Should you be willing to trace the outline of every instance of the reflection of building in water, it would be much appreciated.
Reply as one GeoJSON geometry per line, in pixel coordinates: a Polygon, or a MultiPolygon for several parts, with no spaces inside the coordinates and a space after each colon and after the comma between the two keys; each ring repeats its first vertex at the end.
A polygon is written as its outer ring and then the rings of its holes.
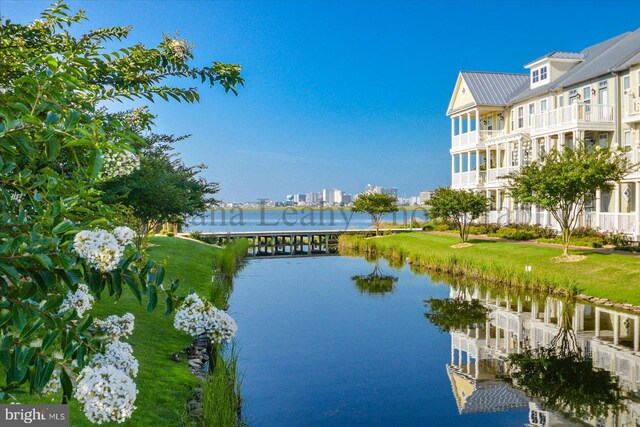
{"type": "MultiPolygon", "coordinates": [[[[451,331],[451,361],[447,368],[453,391],[460,413],[487,412],[529,408],[529,426],[563,426],[576,425],[568,416],[544,410],[521,393],[498,379],[504,372],[504,361],[510,354],[520,352],[526,345],[536,348],[549,345],[562,329],[563,302],[549,297],[537,301],[530,297],[523,297],[513,301],[508,298],[495,297],[476,288],[471,291],[451,291],[451,298],[478,299],[491,310],[485,325],[463,331],[451,331]]],[[[618,377],[624,393],[630,397],[640,397],[640,316],[575,302],[570,318],[578,348],[593,359],[594,366],[610,371],[618,377]]],[[[623,410],[606,418],[581,420],[589,425],[606,427],[611,426],[640,426],[640,404],[626,399],[623,410]]]]}

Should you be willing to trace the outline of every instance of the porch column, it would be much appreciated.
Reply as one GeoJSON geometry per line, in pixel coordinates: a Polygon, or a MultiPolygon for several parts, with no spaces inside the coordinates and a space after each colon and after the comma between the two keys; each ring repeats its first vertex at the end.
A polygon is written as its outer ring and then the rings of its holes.
{"type": "Polygon", "coordinates": [[[595,217],[594,224],[595,228],[600,228],[600,224],[601,202],[601,190],[596,190],[595,198],[594,202],[595,206],[595,217]]]}
{"type": "Polygon", "coordinates": [[[597,307],[596,306],[595,315],[595,337],[598,338],[600,333],[600,318],[601,310],[597,307]]]}
{"type": "Polygon", "coordinates": [[[565,135],[564,133],[560,133],[558,136],[558,150],[561,151],[564,149],[565,143],[565,135]]]}
{"type": "Polygon", "coordinates": [[[461,135],[462,135],[463,126],[462,125],[462,116],[458,116],[458,126],[459,130],[458,134],[461,135]]]}
{"type": "Polygon", "coordinates": [[[614,200],[614,209],[615,215],[614,220],[614,224],[616,231],[619,230],[620,226],[620,197],[621,193],[620,189],[621,189],[620,183],[616,183],[613,191],[615,199],[614,200]]]}
{"type": "Polygon", "coordinates": [[[506,160],[506,166],[507,168],[511,167],[512,160],[511,151],[511,144],[512,143],[508,142],[506,143],[505,144],[505,148],[506,152],[505,156],[506,160]]]}
{"type": "Polygon", "coordinates": [[[471,171],[471,152],[468,152],[467,155],[467,172],[470,173],[471,171]]]}
{"type": "Polygon", "coordinates": [[[614,345],[618,345],[619,343],[619,316],[616,312],[612,317],[613,317],[613,341],[614,345]]]}
{"type": "Polygon", "coordinates": [[[640,181],[639,181],[635,183],[635,225],[636,239],[640,238],[640,181]]]}
{"type": "Polygon", "coordinates": [[[476,165],[475,170],[475,176],[476,174],[475,181],[476,185],[479,184],[480,168],[480,153],[479,149],[476,149],[475,152],[476,165]]]}
{"type": "Polygon", "coordinates": [[[531,204],[531,213],[530,224],[532,225],[536,225],[538,221],[537,220],[537,207],[534,203],[532,206],[531,204]]]}
{"type": "MultiPolygon", "coordinates": [[[[463,163],[462,158],[463,160],[463,153],[459,153],[458,155],[459,157],[458,161],[459,165],[459,173],[462,174],[463,172],[463,166],[462,168],[463,163]]],[[[462,176],[461,174],[460,176],[462,176]]]]}
{"type": "Polygon", "coordinates": [[[639,351],[640,347],[640,319],[639,317],[635,317],[634,322],[634,351],[639,351]]]}
{"type": "Polygon", "coordinates": [[[455,154],[452,154],[451,157],[451,167],[452,181],[452,185],[453,183],[453,177],[455,173],[455,154]]]}

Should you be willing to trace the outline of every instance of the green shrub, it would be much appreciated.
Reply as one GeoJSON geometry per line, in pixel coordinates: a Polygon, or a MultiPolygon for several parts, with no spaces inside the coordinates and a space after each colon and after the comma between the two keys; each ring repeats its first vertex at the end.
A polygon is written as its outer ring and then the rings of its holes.
{"type": "Polygon", "coordinates": [[[200,231],[191,231],[188,236],[193,239],[202,241],[203,239],[203,233],[200,231]]]}
{"type": "Polygon", "coordinates": [[[596,229],[588,227],[576,227],[572,232],[572,237],[578,238],[591,237],[597,237],[602,238],[605,234],[596,229]]]}
{"type": "Polygon", "coordinates": [[[520,230],[516,228],[512,227],[502,227],[494,233],[489,234],[492,236],[505,239],[516,240],[532,240],[536,238],[536,237],[532,232],[524,230],[520,230]]]}
{"type": "Polygon", "coordinates": [[[605,245],[624,246],[629,246],[631,242],[630,237],[620,232],[606,232],[603,237],[603,242],[605,245]]]}
{"type": "Polygon", "coordinates": [[[636,244],[637,245],[627,245],[617,246],[616,245],[615,250],[630,252],[635,253],[640,253],[640,245],[636,244]]]}

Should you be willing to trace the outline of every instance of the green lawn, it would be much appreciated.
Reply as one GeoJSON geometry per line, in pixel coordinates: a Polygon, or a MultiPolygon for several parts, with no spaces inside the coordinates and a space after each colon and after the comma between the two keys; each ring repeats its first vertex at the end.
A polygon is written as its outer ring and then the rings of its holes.
{"type": "Polygon", "coordinates": [[[370,239],[366,242],[373,245],[383,253],[399,249],[410,258],[416,258],[434,255],[441,256],[455,256],[461,259],[483,264],[497,266],[505,271],[523,272],[526,265],[531,265],[533,274],[555,283],[560,286],[572,282],[578,286],[579,292],[592,296],[607,298],[615,302],[629,303],[640,306],[640,257],[612,254],[601,254],[579,249],[570,251],[574,254],[586,255],[587,259],[579,262],[569,263],[554,263],[551,258],[561,255],[561,248],[528,245],[506,242],[469,239],[473,246],[455,249],[450,246],[460,242],[457,237],[428,233],[403,233],[394,235],[370,239]]]}
{"type": "MultiPolygon", "coordinates": [[[[128,339],[140,364],[138,377],[135,379],[139,392],[136,402],[137,409],[130,420],[120,425],[133,426],[178,426],[185,411],[185,405],[190,392],[197,383],[197,379],[190,373],[184,354],[181,362],[177,363],[171,360],[171,353],[180,352],[191,343],[191,336],[173,329],[173,315],[168,317],[164,316],[164,304],[160,300],[155,311],[150,314],[146,311],[146,300],[140,305],[132,294],[125,289],[123,296],[118,302],[103,299],[94,305],[93,315],[101,318],[111,314],[121,315],[130,311],[136,317],[134,334],[128,339]]],[[[179,294],[184,295],[193,287],[201,296],[208,296],[211,283],[211,267],[214,247],[198,242],[169,237],[152,237],[149,242],[153,245],[148,252],[149,256],[157,262],[165,262],[167,272],[166,281],[176,278],[180,279],[179,294]]],[[[71,426],[88,426],[93,425],[85,418],[80,405],[74,402],[71,406],[71,426]]],[[[119,425],[114,422],[105,425],[119,425]]]]}

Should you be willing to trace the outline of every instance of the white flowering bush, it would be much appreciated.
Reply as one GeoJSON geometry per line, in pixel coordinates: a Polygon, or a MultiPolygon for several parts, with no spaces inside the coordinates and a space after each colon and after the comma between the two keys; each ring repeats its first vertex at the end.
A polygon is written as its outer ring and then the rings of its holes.
{"type": "Polygon", "coordinates": [[[136,232],[131,229],[130,227],[126,226],[119,226],[114,228],[113,233],[114,236],[118,242],[122,251],[127,246],[132,244],[136,236],[136,232]]]}
{"type": "Polygon", "coordinates": [[[53,372],[50,379],[42,389],[42,393],[44,394],[53,393],[57,392],[60,388],[60,370],[55,368],[53,372]]]}
{"type": "Polygon", "coordinates": [[[99,175],[99,179],[104,181],[118,177],[127,175],[140,168],[140,160],[137,155],[129,151],[117,151],[110,149],[105,149],[103,155],[103,166],[99,175]]]}
{"type": "Polygon", "coordinates": [[[118,241],[115,236],[106,230],[99,229],[97,230],[82,230],[75,235],[74,242],[74,248],[76,252],[80,257],[85,259],[90,266],[102,272],[108,272],[114,270],[123,255],[122,249],[118,241]]]}
{"type": "Polygon", "coordinates": [[[75,309],[79,317],[83,317],[84,313],[92,308],[94,301],[94,297],[89,292],[88,286],[84,284],[80,284],[75,292],[68,292],[65,297],[60,307],[60,313],[68,310],[75,309]]]}
{"type": "MultiPolygon", "coordinates": [[[[123,249],[131,235],[123,229],[113,233],[95,228],[103,224],[122,224],[126,219],[120,206],[103,197],[104,178],[128,173],[137,167],[138,159],[133,152],[144,146],[142,135],[151,131],[152,116],[140,109],[130,116],[98,106],[128,99],[176,99],[190,103],[199,100],[198,89],[173,86],[174,78],[198,79],[236,93],[236,87],[243,84],[239,66],[211,61],[212,66],[194,67],[185,61],[191,57],[182,42],[169,48],[161,44],[149,48],[140,43],[126,43],[130,27],[97,28],[82,35],[77,28],[86,18],[83,11],[74,12],[61,0],[42,11],[41,21],[28,25],[3,17],[0,23],[0,50],[3,54],[0,75],[0,229],[0,368],[0,403],[32,392],[53,391],[59,384],[66,401],[74,397],[74,386],[91,422],[122,421],[134,410],[136,390],[131,377],[111,364],[88,368],[75,383],[72,377],[97,354],[105,354],[108,343],[130,334],[134,320],[105,321],[103,330],[92,321],[90,296],[116,300],[128,291],[139,301],[148,300],[148,311],[155,310],[158,301],[165,301],[169,313],[180,300],[174,295],[178,282],[164,287],[164,268],[136,252],[124,258],[123,249]],[[109,49],[114,38],[123,49],[109,49]],[[103,332],[116,334],[106,341],[103,332]],[[84,314],[79,321],[72,311],[84,314]]],[[[130,373],[135,372],[133,363],[122,365],[130,373]]]]}
{"type": "Polygon", "coordinates": [[[132,348],[128,343],[120,341],[114,341],[107,344],[105,352],[96,354],[90,362],[88,366],[95,367],[110,365],[122,371],[132,378],[136,377],[138,373],[139,364],[136,358],[134,357],[132,348]]]}
{"type": "Polygon", "coordinates": [[[197,336],[203,334],[208,335],[213,342],[219,343],[223,341],[231,341],[237,330],[237,325],[234,319],[225,312],[214,307],[209,301],[203,300],[194,293],[187,296],[176,312],[174,320],[174,327],[179,330],[186,332],[193,336],[197,336]]]}
{"type": "Polygon", "coordinates": [[[98,328],[108,335],[109,335],[112,340],[115,341],[122,337],[127,337],[133,333],[135,317],[132,313],[127,313],[122,316],[112,315],[103,320],[96,320],[95,323],[98,328]]]}
{"type": "Polygon", "coordinates": [[[74,396],[82,404],[85,416],[93,423],[113,422],[122,423],[131,416],[136,407],[134,404],[138,393],[137,388],[131,377],[121,370],[112,365],[107,364],[99,367],[88,366],[83,369],[78,376],[74,396]]]}

